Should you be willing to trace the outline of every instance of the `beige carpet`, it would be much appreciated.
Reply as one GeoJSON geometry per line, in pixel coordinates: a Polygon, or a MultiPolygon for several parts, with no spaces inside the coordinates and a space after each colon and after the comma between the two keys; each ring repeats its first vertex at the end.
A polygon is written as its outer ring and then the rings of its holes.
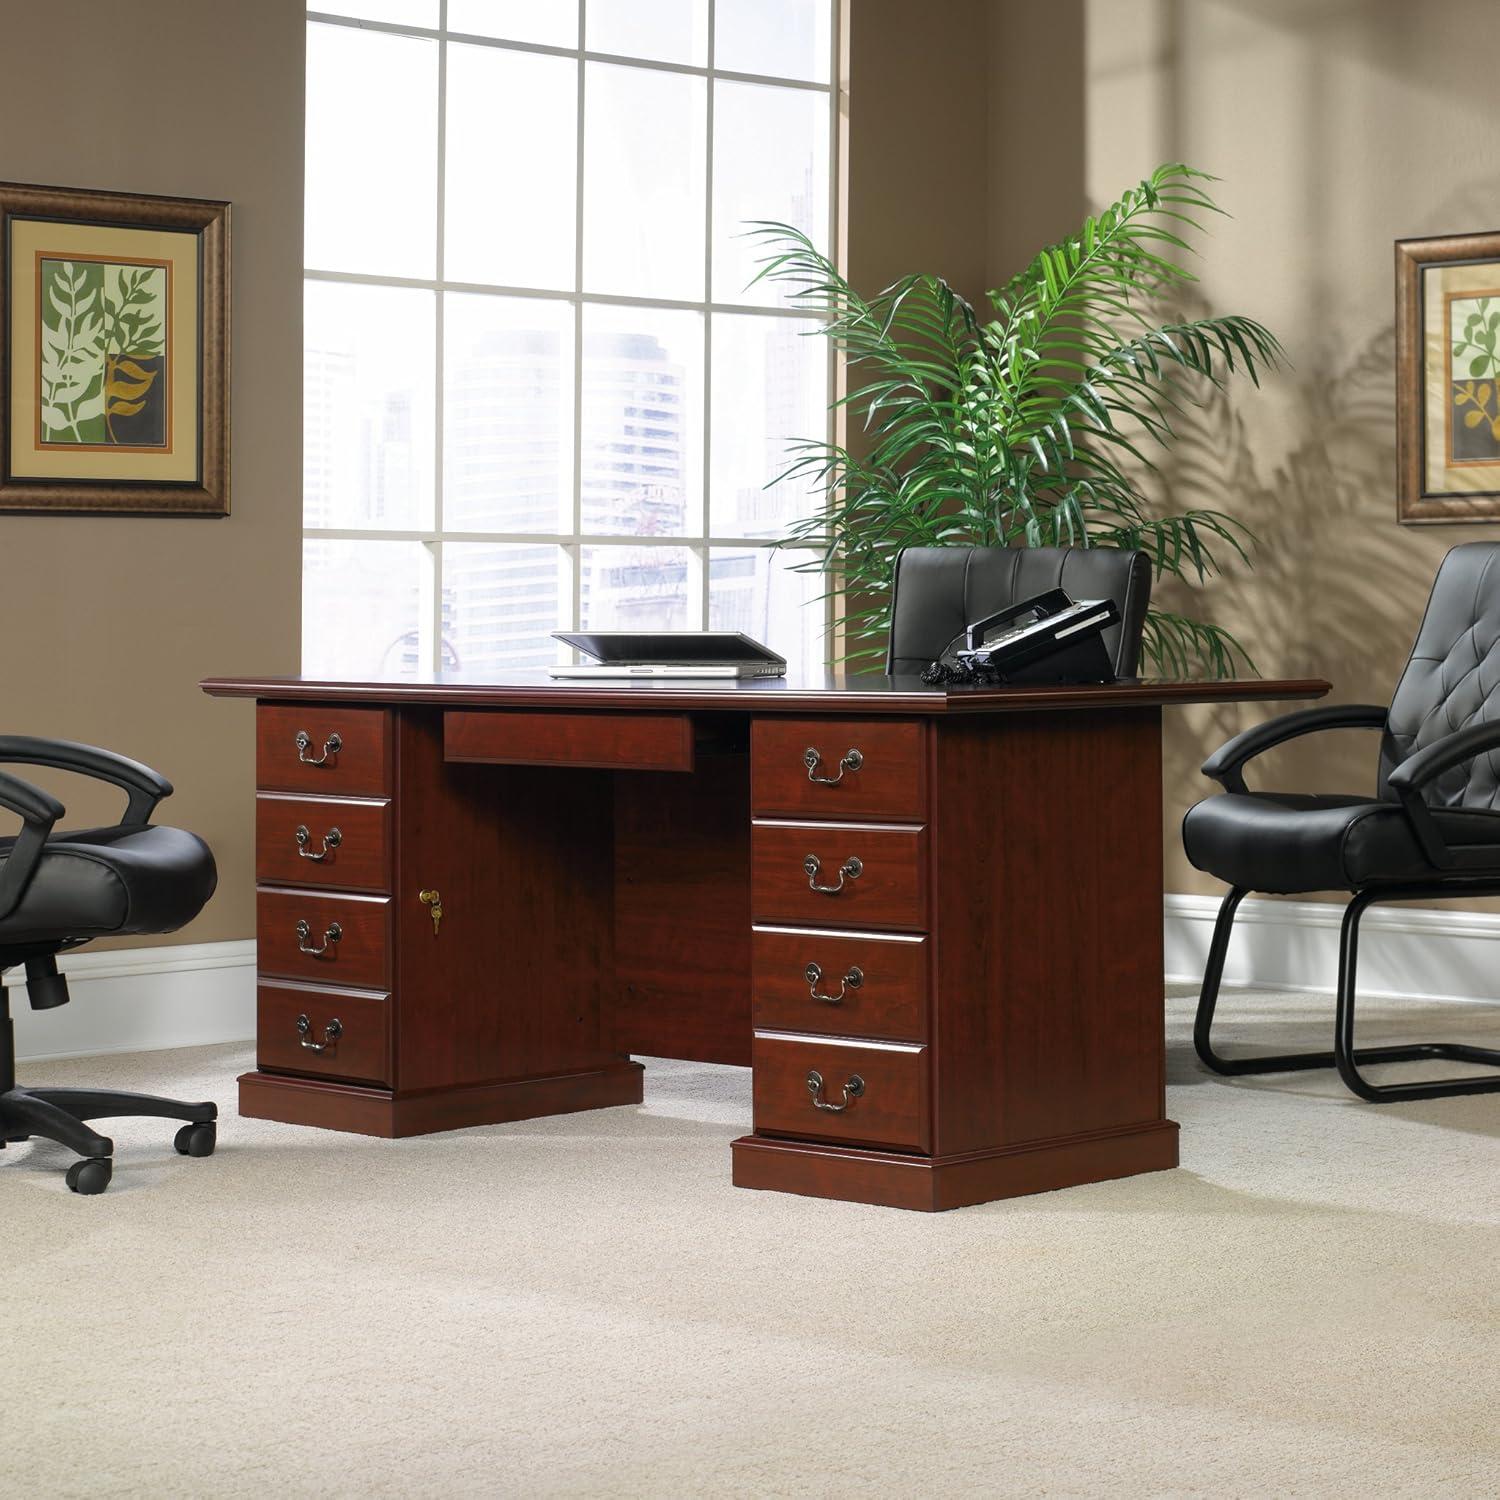
{"type": "MultiPolygon", "coordinates": [[[[1201,1074],[1187,1044],[1188,1001],[1172,1000],[1170,1113],[1184,1126],[1180,1171],[931,1216],[731,1189],[728,1144],[750,1117],[746,1073],[670,1062],[648,1068],[646,1106],[386,1143],[237,1119],[231,1081],[249,1049],[213,1048],[50,1065],[48,1078],[216,1097],[228,1108],[215,1159],[178,1159],[161,1127],[122,1121],[114,1186],[97,1199],[65,1192],[60,1149],[32,1144],[0,1153],[0,1494],[22,1496],[1042,1495],[1493,1494],[1500,1492],[1500,1095],[1376,1109],[1315,1074],[1234,1085],[1201,1074]]],[[[1264,1040],[1320,1038],[1326,1001],[1229,995],[1224,1006],[1264,1040]]],[[[1430,1008],[1427,1027],[1500,1043],[1500,1018],[1472,1008],[1430,1008]]]]}

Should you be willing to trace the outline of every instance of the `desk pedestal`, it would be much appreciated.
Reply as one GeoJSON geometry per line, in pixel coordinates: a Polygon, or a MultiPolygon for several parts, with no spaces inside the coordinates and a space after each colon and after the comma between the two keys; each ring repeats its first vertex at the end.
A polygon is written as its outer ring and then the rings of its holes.
{"type": "Polygon", "coordinates": [[[1111,714],[1057,713],[1018,716],[1000,724],[960,718],[929,723],[921,750],[922,781],[897,823],[856,823],[857,806],[818,824],[777,814],[837,808],[838,787],[804,789],[766,763],[786,759],[783,735],[757,727],[753,749],[758,874],[775,857],[776,873],[754,883],[757,932],[770,934],[772,961],[805,949],[824,974],[812,988],[823,998],[842,983],[844,947],[811,924],[859,920],[891,946],[918,935],[926,969],[914,975],[923,1002],[887,1024],[873,991],[893,962],[871,942],[861,985],[835,1005],[803,1000],[756,966],[756,1130],[732,1146],[736,1184],[930,1211],[1174,1167],[1178,1127],[1164,1118],[1160,713],[1151,708],[1111,714]],[[849,849],[866,867],[836,895],[827,896],[778,879],[799,838],[820,851],[849,849]],[[883,860],[915,859],[918,879],[880,896],[859,886],[883,860]],[[908,852],[894,841],[921,818],[921,837],[908,852]],[[805,1073],[824,1080],[821,1095],[810,1094],[805,1073]],[[911,1109],[891,1108],[906,1092],[911,1109]]]}

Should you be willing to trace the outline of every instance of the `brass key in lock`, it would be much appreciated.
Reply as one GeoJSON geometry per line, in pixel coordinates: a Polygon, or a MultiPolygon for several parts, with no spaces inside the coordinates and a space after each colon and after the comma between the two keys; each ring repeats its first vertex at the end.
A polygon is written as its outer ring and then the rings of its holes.
{"type": "Polygon", "coordinates": [[[439,891],[434,889],[420,891],[419,900],[425,905],[429,907],[435,937],[438,932],[443,913],[442,899],[439,891]]]}

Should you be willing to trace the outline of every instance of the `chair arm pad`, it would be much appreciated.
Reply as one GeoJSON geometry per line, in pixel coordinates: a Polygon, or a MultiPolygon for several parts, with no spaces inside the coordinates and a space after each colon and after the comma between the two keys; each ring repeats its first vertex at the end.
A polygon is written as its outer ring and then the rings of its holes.
{"type": "Polygon", "coordinates": [[[4,859],[0,861],[0,920],[9,915],[21,900],[35,872],[54,824],[66,813],[64,805],[48,793],[16,777],[0,771],[0,804],[21,816],[24,823],[4,859]]]}
{"type": "Polygon", "coordinates": [[[109,750],[74,742],[25,736],[0,736],[0,763],[21,763],[65,770],[108,782],[124,789],[129,797],[125,821],[146,822],[159,801],[173,793],[172,783],[149,767],[109,750]]]}
{"type": "Polygon", "coordinates": [[[1228,791],[1245,791],[1242,769],[1247,762],[1272,747],[1299,737],[1322,730],[1348,728],[1384,729],[1389,711],[1382,705],[1344,704],[1320,706],[1280,716],[1245,731],[1221,745],[1202,765],[1203,775],[1220,782],[1228,791]]]}
{"type": "Polygon", "coordinates": [[[1390,772],[1387,779],[1390,788],[1404,798],[1406,794],[1417,792],[1446,771],[1475,758],[1486,751],[1500,749],[1500,721],[1471,725],[1429,745],[1409,756],[1390,772]]]}
{"type": "Polygon", "coordinates": [[[0,805],[18,814],[27,822],[51,825],[64,816],[65,808],[61,802],[46,792],[16,777],[0,772],[0,805]]]}

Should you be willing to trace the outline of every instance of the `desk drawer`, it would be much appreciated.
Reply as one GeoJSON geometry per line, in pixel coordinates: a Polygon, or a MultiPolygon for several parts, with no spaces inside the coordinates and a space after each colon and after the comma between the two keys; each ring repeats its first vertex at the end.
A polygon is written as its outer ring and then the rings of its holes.
{"type": "Polygon", "coordinates": [[[261,1068],[298,1072],[314,1076],[389,1084],[391,1080],[390,1053],[390,995],[310,986],[298,987],[265,980],[258,986],[258,1062],[261,1068]]]}
{"type": "Polygon", "coordinates": [[[390,898],[349,894],[323,894],[302,890],[260,888],[257,892],[258,969],[263,976],[385,989],[391,982],[390,947],[390,898]]]}
{"type": "Polygon", "coordinates": [[[822,926],[924,930],[927,916],[926,835],[925,828],[858,824],[804,823],[758,820],[752,822],[752,918],[755,922],[822,926]]]}
{"type": "Polygon", "coordinates": [[[755,1132],[853,1142],[924,1152],[930,1149],[926,1047],[888,1043],[860,1044],[792,1034],[756,1031],[753,1042],[753,1104],[755,1132]],[[820,1108],[815,1100],[837,1108],[820,1108]]]}
{"type": "Polygon", "coordinates": [[[257,784],[261,789],[335,795],[385,795],[391,793],[390,715],[381,710],[265,705],[257,710],[257,784]]]}
{"type": "Polygon", "coordinates": [[[924,1040],[927,1035],[927,938],[864,934],[841,935],[823,929],[757,928],[752,939],[752,1019],[756,1028],[899,1040],[924,1040]]]}
{"type": "Polygon", "coordinates": [[[806,720],[756,719],[751,729],[752,807],[754,814],[831,818],[845,817],[921,821],[927,816],[925,726],[915,721],[858,721],[834,718],[806,720]]]}
{"type": "Polygon", "coordinates": [[[390,889],[389,803],[382,801],[301,798],[263,792],[257,796],[257,878],[262,882],[384,892],[390,889]]]}
{"type": "Polygon", "coordinates": [[[450,761],[635,770],[692,771],[694,763],[694,738],[691,718],[686,714],[545,712],[497,711],[451,711],[444,714],[444,757],[450,761]]]}

